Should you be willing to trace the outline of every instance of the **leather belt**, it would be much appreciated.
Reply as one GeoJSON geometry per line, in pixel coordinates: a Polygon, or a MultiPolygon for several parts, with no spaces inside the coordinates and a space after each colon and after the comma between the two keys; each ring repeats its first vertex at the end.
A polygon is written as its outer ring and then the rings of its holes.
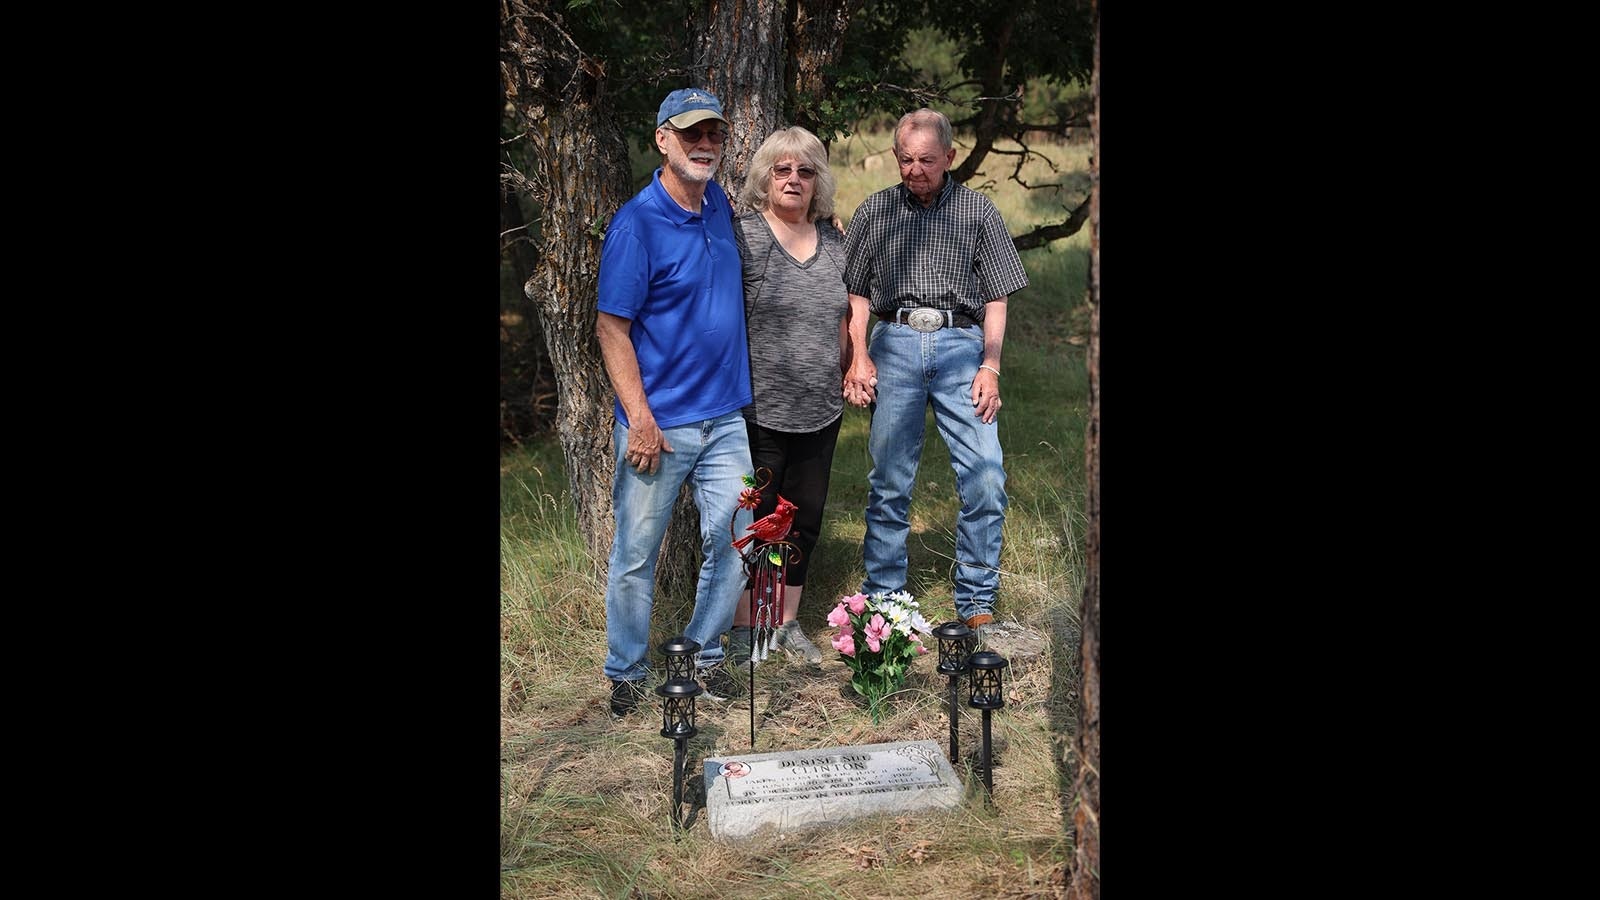
{"type": "Polygon", "coordinates": [[[904,324],[917,331],[925,333],[932,332],[944,327],[968,327],[981,324],[963,312],[920,307],[918,308],[899,308],[891,313],[879,312],[873,313],[879,318],[892,324],[904,324]]]}

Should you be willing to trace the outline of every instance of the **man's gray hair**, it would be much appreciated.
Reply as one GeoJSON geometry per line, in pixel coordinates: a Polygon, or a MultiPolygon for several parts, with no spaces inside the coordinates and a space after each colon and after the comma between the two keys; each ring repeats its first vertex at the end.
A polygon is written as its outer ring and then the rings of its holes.
{"type": "Polygon", "coordinates": [[[951,122],[942,112],[929,108],[923,108],[904,115],[898,122],[894,131],[894,146],[897,154],[900,148],[900,138],[903,131],[914,129],[932,129],[942,149],[947,150],[953,148],[953,136],[951,122]]]}

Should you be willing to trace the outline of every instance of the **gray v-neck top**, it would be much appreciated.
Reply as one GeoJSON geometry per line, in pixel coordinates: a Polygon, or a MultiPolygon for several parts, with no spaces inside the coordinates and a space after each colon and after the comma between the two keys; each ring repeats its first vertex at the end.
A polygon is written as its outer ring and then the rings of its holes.
{"type": "Polygon", "coordinates": [[[843,237],[828,221],[819,221],[817,250],[810,260],[796,260],[783,248],[760,211],[739,216],[735,233],[742,253],[745,301],[754,402],[743,410],[746,419],[772,430],[794,433],[814,432],[833,422],[843,411],[839,328],[849,309],[843,278],[843,237]]]}

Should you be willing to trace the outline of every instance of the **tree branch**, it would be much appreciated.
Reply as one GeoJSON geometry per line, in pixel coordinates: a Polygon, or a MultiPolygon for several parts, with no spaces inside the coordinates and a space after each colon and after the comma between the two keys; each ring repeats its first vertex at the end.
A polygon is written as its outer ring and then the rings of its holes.
{"type": "Polygon", "coordinates": [[[1041,246],[1055,240],[1073,235],[1081,229],[1089,214],[1091,195],[1087,197],[1074,209],[1065,222],[1047,226],[1042,226],[1013,239],[1016,249],[1020,251],[1041,246]]]}

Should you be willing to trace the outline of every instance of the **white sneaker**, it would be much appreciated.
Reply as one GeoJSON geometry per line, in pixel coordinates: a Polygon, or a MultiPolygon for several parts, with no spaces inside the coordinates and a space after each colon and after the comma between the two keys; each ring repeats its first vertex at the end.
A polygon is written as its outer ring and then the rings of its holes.
{"type": "Polygon", "coordinates": [[[809,640],[799,625],[798,621],[789,621],[778,628],[776,635],[777,646],[793,655],[802,656],[806,662],[814,666],[820,666],[822,659],[821,651],[809,640]]]}

